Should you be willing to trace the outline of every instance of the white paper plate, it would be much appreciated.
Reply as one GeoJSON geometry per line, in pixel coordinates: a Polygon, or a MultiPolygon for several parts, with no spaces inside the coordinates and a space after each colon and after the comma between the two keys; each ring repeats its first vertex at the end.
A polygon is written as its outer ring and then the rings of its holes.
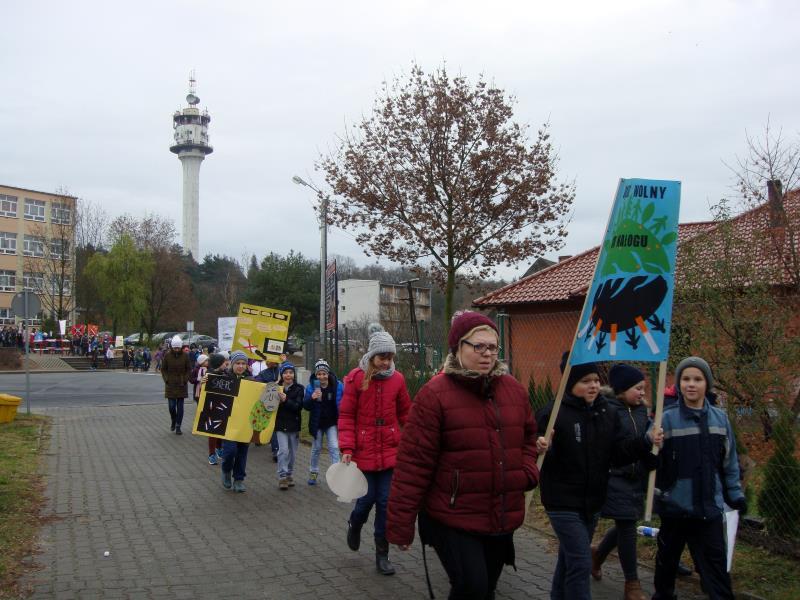
{"type": "Polygon", "coordinates": [[[326,481],[332,492],[337,495],[339,501],[346,502],[350,502],[367,494],[368,488],[367,480],[364,475],[357,467],[356,463],[352,461],[348,464],[342,463],[337,463],[329,467],[326,472],[326,481]]]}

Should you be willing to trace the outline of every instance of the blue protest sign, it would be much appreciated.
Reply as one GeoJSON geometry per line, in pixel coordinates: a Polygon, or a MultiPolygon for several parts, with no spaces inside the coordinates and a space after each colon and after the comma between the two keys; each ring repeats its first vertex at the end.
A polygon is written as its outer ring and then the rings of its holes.
{"type": "Polygon", "coordinates": [[[571,364],[601,361],[632,361],[659,362],[667,359],[670,333],[680,197],[680,182],[639,179],[621,179],[619,185],[592,283],[584,305],[572,351],[571,364]]]}

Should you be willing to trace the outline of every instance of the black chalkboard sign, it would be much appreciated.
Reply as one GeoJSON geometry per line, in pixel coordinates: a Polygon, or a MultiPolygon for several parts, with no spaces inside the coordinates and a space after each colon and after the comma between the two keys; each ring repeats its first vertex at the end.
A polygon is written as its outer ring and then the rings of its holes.
{"type": "Polygon", "coordinates": [[[225,375],[219,375],[209,374],[206,386],[208,393],[212,393],[221,394],[229,396],[237,396],[239,393],[240,379],[236,377],[232,377],[225,375]]]}

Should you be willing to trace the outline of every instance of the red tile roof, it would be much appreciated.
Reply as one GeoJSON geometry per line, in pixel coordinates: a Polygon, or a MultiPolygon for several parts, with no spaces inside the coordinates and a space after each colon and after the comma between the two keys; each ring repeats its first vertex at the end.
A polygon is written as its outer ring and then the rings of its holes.
{"type": "MultiPolygon", "coordinates": [[[[582,253],[569,258],[503,287],[475,300],[472,305],[479,307],[503,306],[517,304],[563,301],[584,296],[591,282],[599,250],[599,245],[582,253]]],[[[742,237],[754,237],[756,231],[763,231],[769,222],[769,211],[766,203],[739,215],[733,219],[733,225],[742,237]]],[[[718,225],[715,221],[679,224],[679,245],[705,233],[712,232],[718,225]]],[[[785,208],[788,216],[792,223],[800,223],[800,193],[785,194],[785,208]]],[[[713,243],[709,243],[709,249],[713,248],[713,243]]]]}

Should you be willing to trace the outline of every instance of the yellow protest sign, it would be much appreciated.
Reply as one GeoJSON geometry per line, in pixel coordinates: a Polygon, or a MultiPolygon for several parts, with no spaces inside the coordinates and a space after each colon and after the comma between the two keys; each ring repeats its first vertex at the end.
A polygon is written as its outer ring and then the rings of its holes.
{"type": "Polygon", "coordinates": [[[207,382],[203,387],[194,419],[193,434],[241,442],[254,442],[265,444],[269,442],[273,432],[279,403],[278,388],[277,383],[263,383],[222,375],[209,374],[207,382]]]}
{"type": "Polygon", "coordinates": [[[256,360],[262,360],[266,358],[275,362],[280,362],[280,354],[284,353],[284,349],[288,334],[291,312],[242,303],[239,308],[232,346],[232,350],[241,350],[250,358],[256,360]]]}

